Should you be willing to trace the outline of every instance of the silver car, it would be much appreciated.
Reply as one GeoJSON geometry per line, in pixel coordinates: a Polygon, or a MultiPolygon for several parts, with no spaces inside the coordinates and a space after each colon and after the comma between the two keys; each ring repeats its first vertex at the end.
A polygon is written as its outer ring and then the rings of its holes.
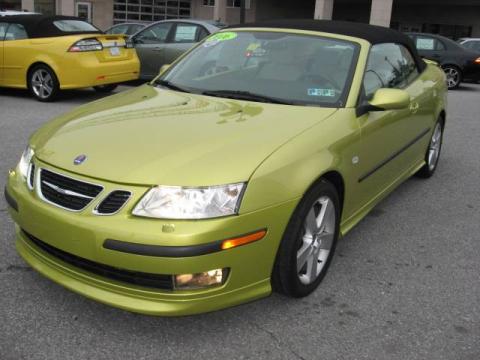
{"type": "Polygon", "coordinates": [[[197,43],[207,36],[217,31],[225,25],[220,23],[205,21],[185,19],[179,20],[167,20],[156,22],[143,29],[132,36],[132,40],[141,63],[140,79],[152,79],[158,74],[162,65],[171,63],[182,54],[188,50],[197,43]]]}

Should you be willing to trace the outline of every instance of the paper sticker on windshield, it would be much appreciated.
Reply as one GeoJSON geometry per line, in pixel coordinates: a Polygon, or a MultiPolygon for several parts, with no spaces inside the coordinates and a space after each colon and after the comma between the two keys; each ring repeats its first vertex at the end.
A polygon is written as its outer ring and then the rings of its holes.
{"type": "Polygon", "coordinates": [[[308,91],[308,95],[311,96],[330,97],[335,97],[335,90],[333,89],[312,88],[311,88],[309,88],[308,91]]]}
{"type": "Polygon", "coordinates": [[[235,39],[237,37],[237,33],[233,32],[222,32],[213,35],[210,37],[205,41],[204,46],[205,47],[213,46],[221,42],[235,39]]]}

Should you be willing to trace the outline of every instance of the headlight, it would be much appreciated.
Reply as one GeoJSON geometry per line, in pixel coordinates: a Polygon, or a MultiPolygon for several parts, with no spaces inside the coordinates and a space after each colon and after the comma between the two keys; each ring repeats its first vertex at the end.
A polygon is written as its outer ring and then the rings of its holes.
{"type": "Polygon", "coordinates": [[[29,166],[32,159],[34,155],[34,151],[29,147],[31,146],[27,146],[22,155],[18,165],[18,170],[22,177],[26,179],[27,177],[29,166]]]}
{"type": "Polygon", "coordinates": [[[158,186],[150,190],[137,205],[133,211],[133,215],[148,217],[170,219],[200,219],[213,218],[237,214],[244,189],[246,183],[238,183],[229,185],[195,188],[191,188],[168,186],[158,186]]]}

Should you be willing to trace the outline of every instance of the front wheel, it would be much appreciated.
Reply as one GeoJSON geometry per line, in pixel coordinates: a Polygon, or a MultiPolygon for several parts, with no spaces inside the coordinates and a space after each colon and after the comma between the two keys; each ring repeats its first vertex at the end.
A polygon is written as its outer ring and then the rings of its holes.
{"type": "Polygon", "coordinates": [[[28,87],[30,91],[35,98],[40,101],[45,102],[53,101],[57,96],[60,89],[58,80],[55,74],[51,68],[45,65],[41,64],[36,66],[29,72],[28,81],[28,87]]]}
{"type": "Polygon", "coordinates": [[[102,93],[108,93],[112,92],[116,89],[118,85],[116,84],[108,84],[104,85],[94,86],[94,88],[97,92],[102,93]]]}
{"type": "Polygon", "coordinates": [[[309,190],[297,207],[287,227],[278,251],[272,275],[272,285],[275,290],[289,296],[296,297],[303,297],[308,295],[316,289],[326,274],[334,253],[339,233],[340,209],[338,194],[334,186],[326,180],[322,180],[309,190]]]}
{"type": "Polygon", "coordinates": [[[458,88],[460,84],[462,79],[462,75],[460,69],[459,69],[455,66],[451,65],[447,65],[443,67],[443,69],[446,75],[447,81],[447,86],[449,90],[458,88]]]}
{"type": "Polygon", "coordinates": [[[432,176],[437,168],[442,146],[443,138],[443,128],[444,128],[442,120],[438,120],[436,124],[430,140],[428,148],[425,155],[425,165],[418,171],[416,175],[423,178],[428,178],[432,176]]]}

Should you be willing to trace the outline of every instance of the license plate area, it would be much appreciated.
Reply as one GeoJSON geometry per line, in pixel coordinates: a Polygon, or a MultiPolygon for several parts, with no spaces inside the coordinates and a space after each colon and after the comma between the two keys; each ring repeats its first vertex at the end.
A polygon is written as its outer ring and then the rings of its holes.
{"type": "Polygon", "coordinates": [[[120,54],[120,48],[118,47],[110,47],[109,50],[111,56],[119,56],[120,54]]]}

